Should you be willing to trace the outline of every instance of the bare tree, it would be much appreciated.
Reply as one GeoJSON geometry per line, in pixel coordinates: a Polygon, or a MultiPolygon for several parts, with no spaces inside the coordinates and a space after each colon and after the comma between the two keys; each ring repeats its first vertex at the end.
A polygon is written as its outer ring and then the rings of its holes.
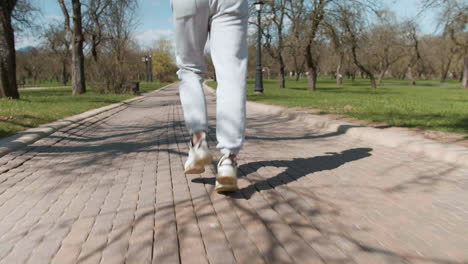
{"type": "Polygon", "coordinates": [[[61,72],[60,74],[63,85],[66,85],[68,81],[68,72],[67,67],[69,63],[70,51],[70,42],[66,35],[66,31],[62,27],[61,25],[57,24],[50,24],[43,34],[45,41],[45,47],[49,49],[52,53],[56,55],[58,60],[60,61],[61,68],[61,72]]]}
{"type": "Polygon", "coordinates": [[[101,17],[102,29],[99,38],[101,42],[98,50],[96,45],[96,51],[100,51],[99,60],[95,60],[91,68],[91,76],[95,87],[100,86],[99,90],[102,92],[114,92],[118,93],[126,91],[126,82],[128,82],[132,74],[133,70],[129,63],[130,55],[133,55],[130,48],[132,44],[131,34],[135,27],[135,14],[137,6],[137,1],[133,0],[114,0],[109,3],[106,8],[101,17]]]}
{"type": "Polygon", "coordinates": [[[326,13],[326,9],[329,4],[333,2],[333,0],[315,0],[310,3],[304,3],[306,12],[307,13],[305,23],[309,25],[307,28],[305,40],[304,54],[306,63],[306,67],[308,74],[308,89],[312,91],[316,91],[316,84],[318,76],[318,61],[316,56],[313,56],[313,49],[315,48],[318,34],[321,27],[321,24],[324,19],[326,13]]]}
{"type": "Polygon", "coordinates": [[[468,23],[468,4],[464,1],[446,1],[443,12],[444,24],[444,33],[449,36],[455,46],[453,52],[454,53],[460,53],[464,59],[463,82],[463,87],[468,90],[468,34],[466,31],[466,26],[468,23]]]}
{"type": "Polygon", "coordinates": [[[8,97],[18,99],[20,95],[18,93],[16,77],[16,62],[15,39],[15,30],[20,32],[23,28],[33,26],[32,18],[36,10],[28,0],[1,0],[0,3],[0,97],[8,97]]]}
{"type": "MultiPolygon", "coordinates": [[[[332,16],[339,17],[347,14],[340,12],[342,5],[355,6],[359,6],[363,9],[367,10],[369,6],[373,6],[375,1],[371,0],[362,1],[356,0],[315,0],[311,1],[299,0],[296,1],[290,1],[292,13],[293,11],[298,10],[305,13],[304,19],[291,21],[294,23],[299,23],[303,25],[300,27],[304,29],[304,44],[303,53],[305,58],[307,73],[308,71],[308,89],[312,91],[316,91],[316,85],[319,69],[319,55],[318,51],[321,44],[320,37],[322,37],[323,30],[327,16],[332,16]]],[[[357,41],[356,43],[354,50],[357,50],[357,41]]],[[[360,21],[352,21],[356,23],[360,21]]],[[[357,37],[355,33],[355,41],[357,37]]]]}
{"type": "Polygon", "coordinates": [[[379,72],[378,79],[378,84],[382,84],[381,83],[390,66],[406,56],[404,41],[403,40],[405,32],[402,31],[402,27],[396,20],[394,13],[386,9],[378,11],[378,23],[371,28],[369,33],[372,36],[369,40],[370,47],[378,60],[378,68],[379,72]]]}
{"type": "Polygon", "coordinates": [[[443,27],[444,35],[449,37],[455,45],[456,49],[455,52],[458,52],[463,58],[463,87],[468,90],[468,34],[466,31],[466,26],[468,23],[468,5],[466,1],[462,0],[423,0],[423,9],[432,8],[441,8],[439,16],[439,22],[443,27]]]}
{"type": "Polygon", "coordinates": [[[280,88],[285,88],[285,61],[283,52],[285,48],[286,18],[286,8],[287,0],[269,0],[265,2],[264,12],[265,14],[265,23],[262,28],[263,28],[262,33],[264,36],[266,49],[270,56],[274,58],[277,62],[279,69],[278,80],[278,84],[280,88]]]}
{"type": "Polygon", "coordinates": [[[98,60],[98,51],[99,47],[106,39],[106,27],[109,20],[109,15],[113,15],[108,11],[112,4],[112,0],[89,0],[83,4],[87,7],[87,11],[85,13],[85,32],[89,37],[88,41],[90,42],[91,50],[91,54],[95,62],[99,61],[98,60]]]}
{"type": "Polygon", "coordinates": [[[73,95],[85,93],[86,91],[85,73],[84,64],[84,58],[83,49],[84,39],[82,23],[82,14],[81,9],[82,5],[80,0],[71,0],[72,18],[73,23],[71,26],[70,16],[68,8],[63,0],[58,0],[64,17],[64,30],[72,37],[70,38],[72,45],[72,63],[71,67],[72,77],[72,91],[73,95]]]}
{"type": "Polygon", "coordinates": [[[409,55],[410,58],[407,67],[409,76],[411,83],[411,85],[415,85],[416,83],[416,69],[419,65],[423,67],[422,63],[422,58],[420,48],[420,41],[417,35],[417,27],[415,23],[411,21],[407,21],[404,25],[406,33],[406,38],[407,44],[410,48],[409,55]]]}
{"type": "Polygon", "coordinates": [[[0,97],[4,97],[19,98],[16,79],[16,66],[14,32],[12,21],[13,11],[17,3],[17,0],[2,0],[0,3],[0,97]]]}
{"type": "Polygon", "coordinates": [[[290,4],[286,11],[287,16],[291,25],[289,35],[287,41],[287,46],[289,53],[289,57],[293,59],[292,63],[296,80],[297,82],[304,70],[305,64],[305,60],[303,54],[305,40],[303,32],[306,30],[306,26],[304,22],[306,18],[305,6],[303,0],[297,1],[289,1],[290,4]]]}
{"type": "Polygon", "coordinates": [[[366,42],[364,28],[362,18],[364,15],[359,5],[353,4],[349,5],[345,4],[339,6],[340,12],[341,25],[346,33],[346,42],[350,49],[352,57],[354,64],[358,67],[361,72],[366,74],[369,78],[371,83],[371,88],[376,89],[377,87],[374,75],[370,68],[362,63],[362,59],[359,55],[358,52],[363,42],[366,42]]]}
{"type": "Polygon", "coordinates": [[[334,50],[338,55],[338,60],[336,70],[336,85],[342,85],[343,75],[343,67],[345,56],[344,33],[340,28],[340,27],[336,25],[337,21],[334,18],[330,18],[324,23],[326,32],[332,44],[334,50]]]}
{"type": "Polygon", "coordinates": [[[439,65],[440,77],[440,83],[444,83],[448,77],[449,72],[451,67],[453,63],[456,58],[457,49],[455,45],[454,46],[452,41],[445,39],[447,38],[436,38],[434,42],[435,46],[431,48],[440,52],[437,54],[439,59],[437,64],[439,65]]]}

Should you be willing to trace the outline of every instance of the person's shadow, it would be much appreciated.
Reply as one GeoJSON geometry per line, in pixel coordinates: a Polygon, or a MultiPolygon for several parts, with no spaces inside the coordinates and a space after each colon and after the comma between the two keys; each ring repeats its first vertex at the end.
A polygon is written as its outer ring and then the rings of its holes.
{"type": "MultiPolygon", "coordinates": [[[[365,158],[371,156],[372,148],[355,148],[353,149],[345,150],[340,153],[332,152],[326,153],[327,155],[308,158],[295,158],[291,160],[274,160],[260,161],[243,164],[238,168],[241,172],[239,177],[243,177],[255,172],[263,167],[285,167],[286,170],[273,177],[258,181],[230,195],[232,198],[242,198],[249,199],[254,193],[274,188],[281,185],[285,185],[302,177],[309,174],[325,170],[331,170],[339,167],[349,162],[365,158]]],[[[193,179],[192,182],[215,185],[215,178],[211,178],[201,178],[193,179]]]]}

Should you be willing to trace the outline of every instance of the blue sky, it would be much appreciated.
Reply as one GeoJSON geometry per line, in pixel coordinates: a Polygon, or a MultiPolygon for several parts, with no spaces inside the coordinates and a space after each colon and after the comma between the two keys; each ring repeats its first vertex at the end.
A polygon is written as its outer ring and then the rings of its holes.
{"type": "MultiPolygon", "coordinates": [[[[154,41],[163,37],[167,38],[171,36],[173,30],[171,8],[170,10],[169,0],[139,0],[139,9],[137,13],[138,21],[138,25],[134,35],[138,42],[143,46],[151,46],[154,41]]],[[[382,0],[383,4],[392,10],[401,18],[415,18],[419,24],[423,33],[433,33],[436,28],[435,16],[433,12],[425,12],[417,17],[420,10],[421,0],[382,0]]],[[[61,21],[62,17],[61,11],[56,0],[31,0],[40,9],[42,14],[40,19],[40,24],[45,24],[51,21],[56,20],[61,21]]],[[[28,46],[36,46],[40,41],[37,37],[27,35],[17,36],[17,48],[28,46]]]]}

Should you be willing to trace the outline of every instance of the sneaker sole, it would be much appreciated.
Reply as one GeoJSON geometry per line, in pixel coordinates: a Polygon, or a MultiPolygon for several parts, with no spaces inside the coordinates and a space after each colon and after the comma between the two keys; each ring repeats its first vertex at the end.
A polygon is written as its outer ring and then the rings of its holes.
{"type": "Polygon", "coordinates": [[[237,184],[232,185],[228,185],[218,184],[218,182],[215,188],[215,191],[219,193],[228,192],[238,191],[239,189],[237,185],[237,184]]]}
{"type": "Polygon", "coordinates": [[[235,191],[239,190],[238,186],[237,185],[237,178],[233,177],[225,176],[227,177],[218,176],[216,179],[216,185],[215,189],[218,193],[223,192],[235,191]]]}
{"type": "Polygon", "coordinates": [[[213,159],[212,156],[209,156],[204,159],[199,160],[194,164],[190,167],[185,169],[184,172],[186,174],[200,174],[204,172],[205,172],[205,170],[204,166],[205,166],[211,163],[213,159]]]}
{"type": "Polygon", "coordinates": [[[185,169],[184,173],[187,174],[200,174],[204,172],[205,172],[205,168],[203,167],[192,167],[194,168],[189,168],[185,169]]]}

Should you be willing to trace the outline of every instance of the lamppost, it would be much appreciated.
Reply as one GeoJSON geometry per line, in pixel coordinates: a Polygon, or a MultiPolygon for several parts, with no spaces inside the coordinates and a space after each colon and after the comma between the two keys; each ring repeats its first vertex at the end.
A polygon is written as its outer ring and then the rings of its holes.
{"type": "Polygon", "coordinates": [[[152,56],[150,55],[146,55],[142,57],[142,62],[146,63],[145,64],[145,80],[148,82],[152,82],[152,56]]]}
{"type": "Polygon", "coordinates": [[[264,2],[260,1],[258,1],[254,3],[257,13],[258,33],[257,54],[256,78],[256,83],[255,88],[254,90],[256,94],[260,94],[263,93],[263,81],[262,70],[262,66],[261,59],[262,61],[261,50],[261,11],[264,4],[264,2]]]}
{"type": "Polygon", "coordinates": [[[152,55],[147,56],[149,57],[149,64],[148,68],[149,74],[149,81],[152,82],[153,82],[153,73],[152,68],[153,70],[152,59],[152,55]]]}

